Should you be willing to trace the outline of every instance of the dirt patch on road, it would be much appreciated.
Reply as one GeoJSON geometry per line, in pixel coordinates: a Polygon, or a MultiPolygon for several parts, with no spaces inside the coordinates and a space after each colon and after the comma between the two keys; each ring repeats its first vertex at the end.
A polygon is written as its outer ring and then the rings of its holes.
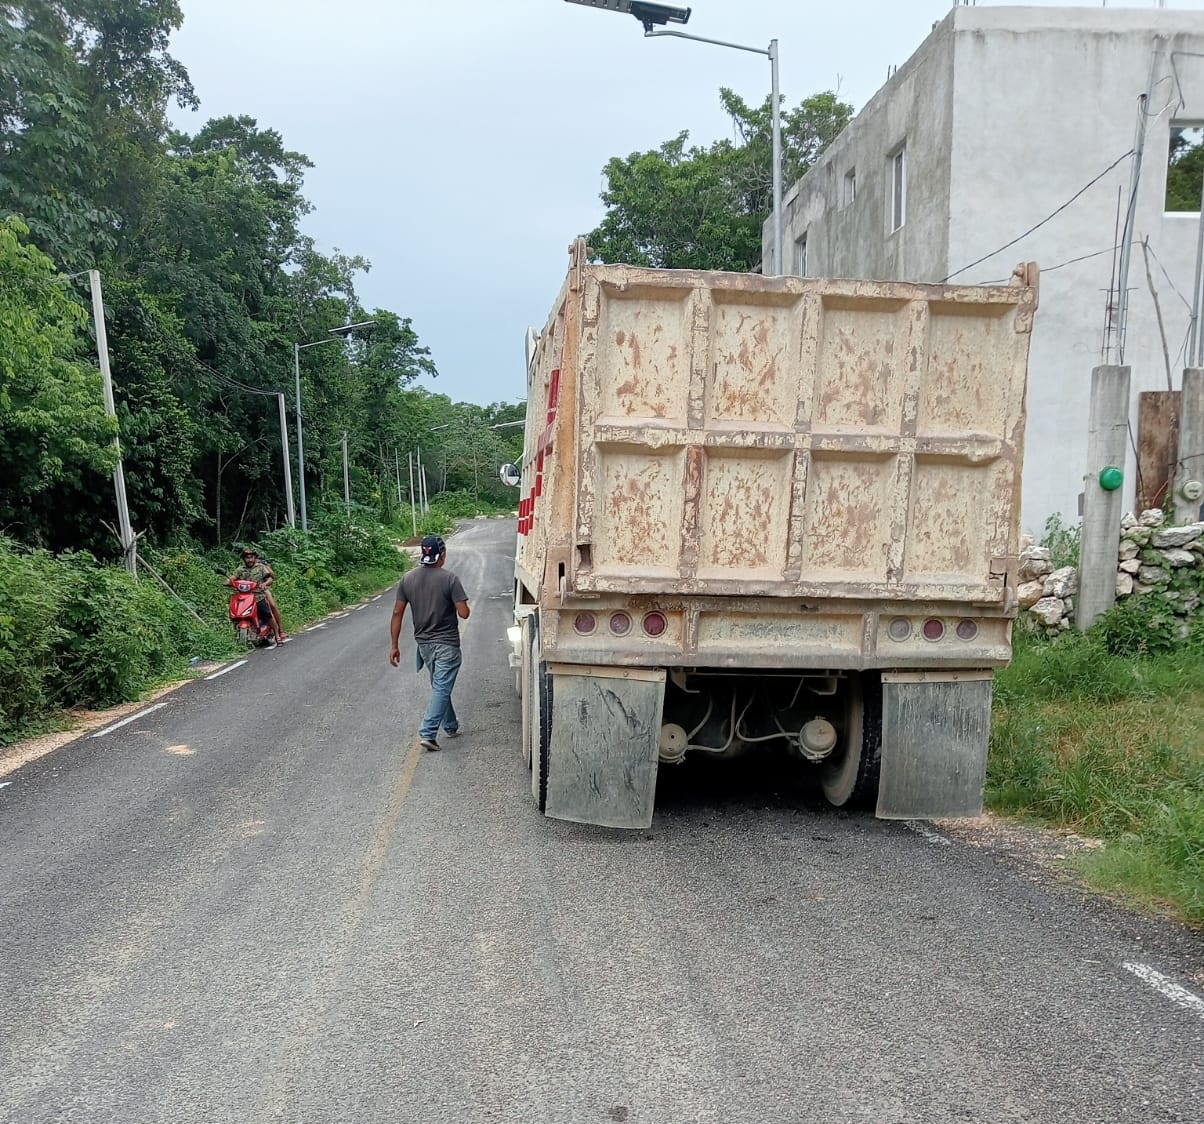
{"type": "Polygon", "coordinates": [[[933,824],[950,837],[968,845],[1001,853],[1047,868],[1061,867],[1065,860],[1089,852],[1099,850],[1104,846],[1103,841],[1070,832],[1037,827],[998,818],[989,813],[974,818],[937,820],[933,824]]]}

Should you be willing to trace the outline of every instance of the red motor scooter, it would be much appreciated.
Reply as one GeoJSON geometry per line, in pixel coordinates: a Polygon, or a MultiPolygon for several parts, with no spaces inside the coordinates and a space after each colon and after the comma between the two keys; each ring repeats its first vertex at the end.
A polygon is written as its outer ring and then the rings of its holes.
{"type": "Polygon", "coordinates": [[[270,609],[257,595],[259,586],[254,580],[228,579],[225,584],[233,588],[228,607],[229,618],[234,625],[239,641],[247,647],[275,646],[276,637],[270,609]]]}

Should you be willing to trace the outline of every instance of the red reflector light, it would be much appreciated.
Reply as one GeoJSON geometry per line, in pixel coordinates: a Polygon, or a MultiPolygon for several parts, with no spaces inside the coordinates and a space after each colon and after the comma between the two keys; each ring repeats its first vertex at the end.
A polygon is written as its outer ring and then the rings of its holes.
{"type": "Polygon", "coordinates": [[[631,627],[631,618],[626,612],[618,611],[612,614],[609,621],[609,626],[612,633],[617,636],[623,636],[627,634],[631,627]]]}
{"type": "Polygon", "coordinates": [[[904,641],[911,635],[911,622],[905,618],[897,617],[890,621],[888,627],[888,634],[893,641],[904,641]]]}
{"type": "Polygon", "coordinates": [[[978,634],[978,627],[975,621],[969,620],[961,620],[956,627],[956,633],[959,638],[965,641],[970,641],[975,639],[978,634]]]}
{"type": "Polygon", "coordinates": [[[945,631],[945,627],[943,622],[934,618],[930,618],[924,622],[922,630],[925,639],[932,641],[938,641],[943,638],[945,631]]]}
{"type": "Polygon", "coordinates": [[[586,611],[582,611],[575,616],[574,623],[574,628],[577,633],[584,635],[592,634],[595,630],[596,625],[596,621],[593,613],[586,611]]]}
{"type": "Polygon", "coordinates": [[[643,619],[642,624],[645,634],[651,637],[659,637],[665,633],[667,626],[667,621],[665,616],[657,610],[646,614],[643,619]]]}

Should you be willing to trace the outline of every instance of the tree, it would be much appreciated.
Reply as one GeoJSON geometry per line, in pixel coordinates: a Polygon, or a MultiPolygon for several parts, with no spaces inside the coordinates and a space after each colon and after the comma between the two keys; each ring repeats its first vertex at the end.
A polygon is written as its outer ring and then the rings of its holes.
{"type": "Polygon", "coordinates": [[[117,428],[105,414],[100,372],[82,360],[86,316],[57,275],[50,259],[25,241],[29,230],[17,219],[0,220],[0,322],[0,525],[21,524],[22,537],[32,541],[53,540],[52,505],[44,502],[52,489],[78,489],[85,472],[112,472],[116,457],[110,441],[117,428]]]}
{"type": "MultiPolygon", "coordinates": [[[[607,185],[601,196],[608,209],[603,221],[586,237],[595,259],[664,268],[688,268],[750,271],[761,259],[761,225],[772,207],[771,100],[752,108],[726,87],[720,91],[720,101],[732,120],[737,141],[723,140],[706,147],[688,147],[686,131],[654,150],[611,159],[604,168],[607,185]]],[[[836,93],[824,91],[807,99],[781,116],[784,183],[792,183],[804,173],[851,119],[852,106],[840,101],[836,93]]]]}
{"type": "Polygon", "coordinates": [[[1204,144],[1198,134],[1194,142],[1183,127],[1172,127],[1170,131],[1169,160],[1167,173],[1165,210],[1173,212],[1199,212],[1201,205],[1201,190],[1204,179],[1204,144]]]}
{"type": "Polygon", "coordinates": [[[300,227],[311,208],[302,191],[309,158],[288,148],[281,134],[242,114],[216,118],[191,135],[168,128],[168,103],[197,104],[186,70],[168,53],[170,33],[181,24],[181,0],[0,0],[0,216],[13,215],[0,250],[0,518],[34,509],[17,532],[32,541],[108,552],[113,545],[96,531],[95,509],[111,469],[113,422],[105,417],[88,354],[86,290],[53,274],[97,268],[102,271],[117,415],[132,511],[137,527],[158,542],[191,535],[220,540],[244,526],[275,528],[286,516],[276,395],[293,390],[293,343],[332,342],[301,354],[306,479],[314,509],[323,489],[341,493],[340,446],[344,429],[359,471],[381,475],[392,453],[418,447],[430,429],[409,411],[409,385],[436,368],[409,320],[385,309],[366,315],[356,299],[355,280],[370,264],[357,254],[321,253],[300,227]],[[326,332],[367,317],[377,321],[373,333],[338,346],[326,332]]]}
{"type": "Polygon", "coordinates": [[[165,129],[167,101],[196,106],[196,99],[184,67],[167,53],[169,35],[183,22],[178,0],[0,0],[0,213],[15,213],[25,219],[38,246],[74,268],[96,266],[137,218],[137,201],[150,189],[154,162],[165,129]]]}

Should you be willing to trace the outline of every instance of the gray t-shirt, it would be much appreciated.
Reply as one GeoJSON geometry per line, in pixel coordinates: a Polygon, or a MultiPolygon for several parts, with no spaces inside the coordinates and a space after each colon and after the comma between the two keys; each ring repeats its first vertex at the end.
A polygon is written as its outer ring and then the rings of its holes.
{"type": "Polygon", "coordinates": [[[455,607],[456,602],[468,600],[458,575],[441,567],[420,565],[403,576],[397,591],[397,600],[410,606],[416,643],[444,643],[459,646],[459,620],[455,607]]]}

